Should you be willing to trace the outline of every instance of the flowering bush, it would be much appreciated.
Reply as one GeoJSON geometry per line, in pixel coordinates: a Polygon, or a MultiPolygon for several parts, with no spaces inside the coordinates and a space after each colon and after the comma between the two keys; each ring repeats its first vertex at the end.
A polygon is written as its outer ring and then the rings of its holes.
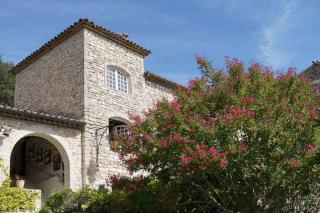
{"type": "MultiPolygon", "coordinates": [[[[131,179],[112,176],[111,182],[114,189],[123,191],[131,201],[138,193],[148,198],[150,205],[170,211],[214,211],[221,212],[302,211],[306,209],[319,210],[320,206],[315,198],[319,191],[318,182],[320,173],[317,137],[317,96],[310,84],[295,74],[294,68],[290,68],[286,73],[276,75],[267,67],[253,62],[246,71],[243,64],[239,59],[226,59],[226,72],[214,69],[207,60],[197,56],[197,62],[202,73],[201,78],[190,81],[187,88],[178,88],[177,97],[171,101],[162,100],[152,109],[147,110],[144,117],[134,116],[135,123],[130,126],[130,134],[121,138],[119,155],[131,173],[142,171],[147,175],[131,179]]],[[[138,206],[145,201],[137,199],[133,202],[138,206]]],[[[149,207],[143,206],[143,210],[148,211],[149,207]]]]}

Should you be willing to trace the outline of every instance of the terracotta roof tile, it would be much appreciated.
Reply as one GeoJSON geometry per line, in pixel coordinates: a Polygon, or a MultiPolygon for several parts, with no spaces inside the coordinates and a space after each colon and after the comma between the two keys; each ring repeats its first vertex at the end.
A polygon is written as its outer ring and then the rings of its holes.
{"type": "Polygon", "coordinates": [[[126,47],[144,56],[150,55],[151,51],[146,49],[134,42],[129,40],[127,35],[113,32],[86,19],[79,19],[79,20],[67,28],[62,32],[36,50],[20,62],[14,67],[10,70],[14,74],[18,73],[29,65],[59,44],[61,43],[74,34],[84,28],[89,29],[110,40],[126,47]]]}

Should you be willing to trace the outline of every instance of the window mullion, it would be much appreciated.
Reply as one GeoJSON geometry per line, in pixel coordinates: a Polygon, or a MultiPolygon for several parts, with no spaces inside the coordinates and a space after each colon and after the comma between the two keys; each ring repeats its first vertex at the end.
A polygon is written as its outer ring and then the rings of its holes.
{"type": "Polygon", "coordinates": [[[118,71],[115,71],[115,80],[116,90],[118,91],[119,90],[118,81],[118,71]]]}

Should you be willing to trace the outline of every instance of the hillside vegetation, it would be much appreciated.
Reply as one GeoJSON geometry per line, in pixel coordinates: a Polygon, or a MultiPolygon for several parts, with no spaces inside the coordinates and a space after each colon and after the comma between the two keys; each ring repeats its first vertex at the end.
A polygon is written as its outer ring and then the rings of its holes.
{"type": "Polygon", "coordinates": [[[0,104],[9,105],[11,105],[12,107],[14,100],[14,92],[15,80],[14,75],[8,72],[14,65],[13,63],[5,62],[3,61],[1,57],[0,58],[0,104]]]}

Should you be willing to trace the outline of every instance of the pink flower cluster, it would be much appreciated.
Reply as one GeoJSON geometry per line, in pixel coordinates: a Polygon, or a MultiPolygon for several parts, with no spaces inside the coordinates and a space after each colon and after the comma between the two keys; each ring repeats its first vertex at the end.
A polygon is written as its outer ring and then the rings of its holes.
{"type": "Polygon", "coordinates": [[[174,134],[169,136],[164,140],[161,140],[159,143],[161,146],[166,147],[169,145],[169,142],[177,142],[179,144],[183,144],[185,140],[186,141],[190,139],[190,137],[188,136],[182,137],[177,133],[174,134]]]}
{"type": "Polygon", "coordinates": [[[264,66],[261,71],[263,75],[267,75],[271,73],[271,68],[267,66],[264,66]]]}
{"type": "Polygon", "coordinates": [[[243,62],[239,59],[235,58],[230,59],[230,57],[225,57],[225,63],[230,66],[234,67],[235,66],[241,66],[241,67],[243,66],[243,62]]]}
{"type": "Polygon", "coordinates": [[[221,159],[219,163],[220,163],[220,166],[225,167],[227,166],[228,162],[227,160],[223,159],[221,159]]]}
{"type": "Polygon", "coordinates": [[[228,107],[228,113],[227,113],[224,115],[225,123],[227,123],[241,116],[246,116],[253,117],[255,116],[255,112],[251,111],[252,110],[246,109],[236,108],[228,107]]]}
{"type": "Polygon", "coordinates": [[[178,99],[174,99],[171,101],[171,105],[175,112],[179,112],[180,110],[180,105],[177,100],[178,99]]]}
{"type": "Polygon", "coordinates": [[[182,164],[184,164],[184,165],[189,163],[192,159],[191,157],[185,156],[180,156],[180,158],[179,159],[182,164]]]}
{"type": "Polygon", "coordinates": [[[242,98],[239,103],[241,105],[245,105],[249,103],[251,103],[255,101],[255,98],[252,96],[247,96],[243,98],[242,98]]]}
{"type": "Polygon", "coordinates": [[[314,147],[314,145],[312,144],[307,144],[306,147],[307,151],[309,152],[313,151],[314,147]]]}
{"type": "Polygon", "coordinates": [[[159,142],[159,146],[160,145],[165,148],[168,147],[168,141],[166,140],[162,140],[159,142]]]}
{"type": "Polygon", "coordinates": [[[120,177],[117,175],[113,175],[109,177],[108,184],[112,187],[116,186],[119,182],[120,181],[120,177]]]}
{"type": "Polygon", "coordinates": [[[286,73],[278,73],[276,79],[279,80],[286,79],[292,77],[294,74],[296,69],[294,68],[296,67],[292,67],[288,69],[286,73]]]}
{"type": "Polygon", "coordinates": [[[301,163],[300,160],[296,159],[292,159],[289,163],[289,165],[287,165],[291,168],[294,168],[299,167],[301,163]]]}
{"type": "Polygon", "coordinates": [[[222,155],[222,153],[221,153],[213,146],[208,149],[210,150],[208,150],[211,155],[215,157],[221,157],[222,155]]]}
{"type": "Polygon", "coordinates": [[[314,107],[309,111],[309,114],[310,118],[315,118],[317,114],[317,109],[318,108],[314,107]]]}
{"type": "Polygon", "coordinates": [[[205,118],[204,117],[200,117],[199,120],[199,121],[202,125],[206,125],[207,122],[205,118]]]}
{"type": "Polygon", "coordinates": [[[191,88],[195,86],[195,84],[200,80],[197,78],[193,78],[195,79],[190,79],[188,82],[188,87],[190,87],[191,88]]]}
{"type": "Polygon", "coordinates": [[[196,55],[198,56],[195,56],[196,63],[199,65],[203,65],[204,62],[205,64],[205,59],[203,57],[196,55]]]}
{"type": "Polygon", "coordinates": [[[242,151],[248,150],[247,149],[247,145],[242,142],[240,142],[239,146],[239,150],[242,151]]]}
{"type": "Polygon", "coordinates": [[[252,61],[251,63],[250,61],[250,68],[252,68],[260,70],[260,64],[256,62],[252,61]]]}
{"type": "Polygon", "coordinates": [[[165,111],[164,114],[164,116],[168,118],[171,117],[171,113],[167,111],[165,111]]]}
{"type": "Polygon", "coordinates": [[[135,165],[137,161],[136,160],[134,157],[130,157],[130,158],[125,160],[125,164],[129,170],[135,165]]]}
{"type": "Polygon", "coordinates": [[[203,144],[202,144],[198,146],[197,145],[197,149],[198,153],[204,156],[208,156],[208,154],[206,150],[206,146],[203,144]]]}
{"type": "Polygon", "coordinates": [[[187,92],[190,93],[191,93],[194,87],[199,80],[198,78],[193,78],[195,79],[190,79],[188,82],[187,92]]]}
{"type": "Polygon", "coordinates": [[[138,115],[137,115],[133,117],[133,120],[137,123],[141,123],[142,120],[140,116],[138,115]]]}
{"type": "Polygon", "coordinates": [[[305,119],[304,115],[300,114],[298,116],[297,114],[297,118],[301,121],[304,121],[305,119]]]}
{"type": "Polygon", "coordinates": [[[175,133],[172,137],[172,141],[176,141],[177,143],[182,144],[184,140],[183,141],[183,137],[182,139],[178,133],[175,133]]]}
{"type": "Polygon", "coordinates": [[[152,138],[153,137],[149,134],[144,134],[143,137],[145,140],[148,140],[152,138]]]}
{"type": "Polygon", "coordinates": [[[207,157],[209,154],[214,157],[224,157],[228,154],[225,152],[219,152],[216,148],[215,146],[211,146],[208,150],[207,152],[207,148],[204,144],[200,144],[202,145],[197,146],[197,150],[200,155],[205,156],[207,157]]]}
{"type": "Polygon", "coordinates": [[[144,115],[148,116],[149,115],[153,112],[153,109],[151,108],[147,108],[149,109],[144,110],[144,115]]]}
{"type": "Polygon", "coordinates": [[[227,165],[228,161],[225,159],[223,158],[227,156],[227,152],[219,152],[216,148],[215,146],[212,146],[208,149],[206,145],[202,144],[201,144],[196,147],[196,151],[192,151],[190,155],[189,156],[185,155],[181,155],[179,158],[180,163],[184,165],[188,164],[194,159],[202,163],[200,165],[201,168],[205,168],[207,166],[211,163],[213,159],[217,159],[219,160],[219,164],[221,167],[225,167],[227,165]]]}

